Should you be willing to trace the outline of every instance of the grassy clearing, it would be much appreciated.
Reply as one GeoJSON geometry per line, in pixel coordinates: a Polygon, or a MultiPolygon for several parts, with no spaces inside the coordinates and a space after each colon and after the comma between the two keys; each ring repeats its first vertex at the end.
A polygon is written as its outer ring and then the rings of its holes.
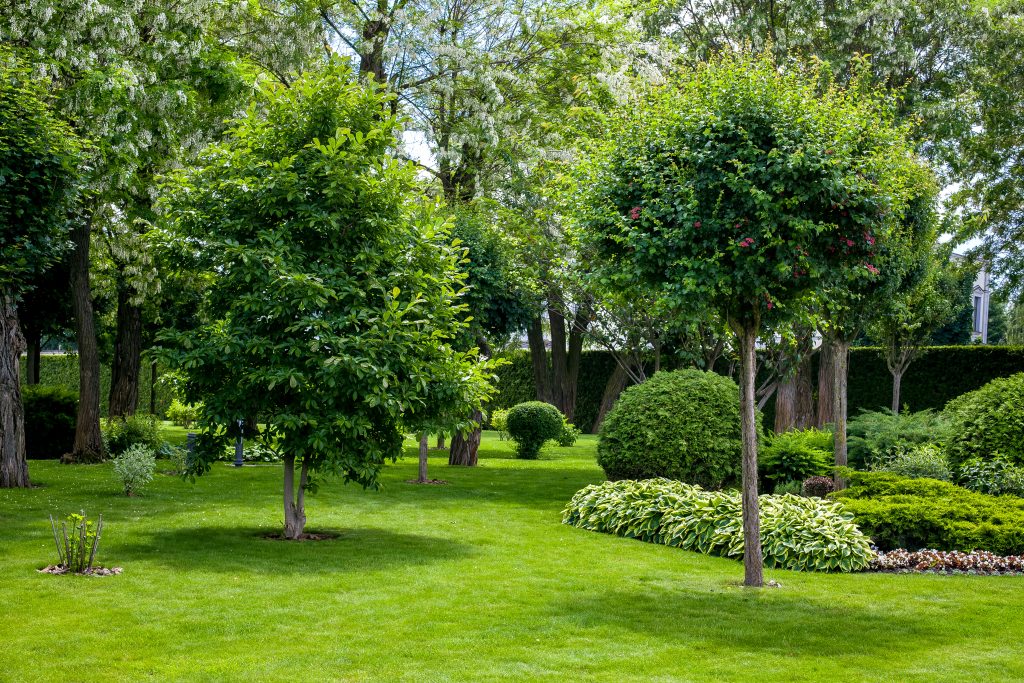
{"type": "Polygon", "coordinates": [[[329,480],[308,501],[309,529],[339,532],[335,541],[296,543],[266,540],[262,535],[280,528],[280,467],[268,464],[237,469],[221,464],[194,485],[162,475],[137,499],[123,497],[108,465],[67,467],[51,462],[31,462],[34,490],[0,490],[0,641],[6,645],[0,679],[13,681],[106,680],[572,681],[782,680],[1024,680],[1024,660],[1020,656],[1024,578],[804,574],[770,570],[782,589],[751,591],[738,587],[743,568],[736,562],[561,526],[560,509],[577,489],[603,479],[594,462],[594,437],[583,437],[573,449],[546,449],[540,461],[515,461],[507,444],[486,433],[477,469],[449,468],[442,453],[432,457],[430,475],[450,482],[446,487],[404,484],[415,475],[415,443],[408,441],[407,458],[385,469],[382,492],[367,492],[329,480]],[[84,509],[106,520],[100,560],[126,569],[120,577],[92,578],[42,576],[33,570],[54,559],[46,513],[84,509]]]}

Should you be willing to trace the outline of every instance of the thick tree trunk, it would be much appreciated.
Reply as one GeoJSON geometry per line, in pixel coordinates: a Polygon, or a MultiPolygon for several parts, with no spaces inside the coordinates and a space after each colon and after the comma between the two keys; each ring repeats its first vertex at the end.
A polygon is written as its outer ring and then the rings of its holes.
{"type": "Polygon", "coordinates": [[[566,343],[565,319],[560,309],[553,301],[549,303],[548,314],[551,342],[552,403],[565,415],[568,368],[568,357],[566,343]]]}
{"type": "Polygon", "coordinates": [[[757,443],[755,397],[756,369],[756,344],[757,326],[748,323],[738,330],[741,359],[741,386],[742,476],[742,515],[744,538],[744,586],[763,587],[763,561],[760,534],[758,487],[757,443]]]}
{"type": "MultiPolygon", "coordinates": [[[[847,387],[849,354],[850,342],[838,339],[834,341],[833,354],[834,380],[833,379],[834,441],[835,463],[837,467],[846,467],[848,462],[847,453],[847,387]]],[[[836,472],[835,481],[837,489],[845,488],[846,480],[836,472]]]]}
{"type": "Polygon", "coordinates": [[[436,449],[440,450],[446,448],[445,439],[445,434],[441,431],[437,436],[437,442],[436,449]]]}
{"type": "Polygon", "coordinates": [[[563,387],[563,405],[561,409],[568,422],[573,423],[576,404],[584,338],[589,321],[584,306],[580,306],[573,319],[569,333],[566,366],[566,374],[563,387]]]}
{"type": "Polygon", "coordinates": [[[619,396],[625,388],[628,379],[628,375],[624,368],[617,362],[612,374],[608,380],[601,401],[596,419],[592,429],[592,433],[599,433],[604,420],[608,413],[614,405],[619,396]]]}
{"type": "Polygon", "coordinates": [[[775,412],[774,429],[775,433],[781,433],[789,431],[795,428],[796,422],[797,383],[795,375],[779,383],[776,390],[775,399],[775,412]]]}
{"type": "Polygon", "coordinates": [[[306,485],[308,481],[308,460],[304,458],[302,463],[299,486],[296,491],[294,479],[295,459],[291,454],[284,457],[284,512],[285,522],[284,537],[290,540],[296,540],[300,538],[304,530],[306,519],[304,509],[304,494],[306,485]]]}
{"type": "Polygon", "coordinates": [[[892,384],[892,400],[891,409],[894,414],[899,414],[900,408],[901,383],[903,371],[892,372],[893,381],[892,384]]]}
{"type": "Polygon", "coordinates": [[[418,476],[416,483],[424,484],[428,482],[428,458],[429,448],[428,435],[425,431],[420,437],[419,442],[418,465],[418,476]]]}
{"type": "Polygon", "coordinates": [[[139,397],[138,392],[141,363],[141,342],[142,332],[140,307],[131,303],[129,292],[118,290],[117,327],[113,361],[111,371],[111,381],[108,412],[110,417],[134,415],[137,409],[139,397]]]}
{"type": "Polygon", "coordinates": [[[90,463],[102,461],[104,455],[99,423],[100,413],[100,369],[89,275],[90,262],[89,255],[91,232],[91,220],[80,220],[73,230],[74,249],[71,258],[71,291],[79,358],[79,397],[74,444],[71,452],[63,456],[62,461],[66,463],[90,463]]]}
{"type": "Polygon", "coordinates": [[[26,344],[26,372],[25,383],[29,385],[38,385],[40,381],[41,341],[42,336],[40,331],[36,329],[24,329],[24,333],[26,344]]]}
{"type": "Polygon", "coordinates": [[[543,326],[541,316],[539,315],[532,319],[527,329],[528,342],[535,383],[537,400],[547,402],[552,402],[551,377],[548,360],[548,356],[543,333],[543,326]]]}
{"type": "MultiPolygon", "coordinates": [[[[449,465],[470,466],[476,466],[478,462],[478,450],[481,438],[481,429],[478,427],[467,433],[455,432],[452,437],[449,453],[449,465]]],[[[483,419],[481,411],[475,411],[471,418],[479,425],[483,419]]]]}
{"type": "Polygon", "coordinates": [[[20,357],[25,347],[25,341],[20,329],[14,298],[5,293],[0,293],[0,488],[30,487],[26,457],[24,416],[20,386],[20,357]]]}
{"type": "Polygon", "coordinates": [[[804,357],[798,368],[796,378],[796,394],[795,425],[797,429],[806,429],[815,425],[815,405],[813,396],[812,359],[810,353],[804,357]]]}
{"type": "Polygon", "coordinates": [[[834,394],[833,385],[835,374],[833,363],[833,342],[827,335],[822,338],[819,354],[818,387],[818,401],[816,421],[816,427],[821,428],[833,421],[833,406],[834,394]]]}

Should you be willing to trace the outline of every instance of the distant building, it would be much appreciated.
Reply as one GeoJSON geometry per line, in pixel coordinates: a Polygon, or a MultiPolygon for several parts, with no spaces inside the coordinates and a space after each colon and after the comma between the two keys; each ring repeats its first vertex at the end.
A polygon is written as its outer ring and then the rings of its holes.
{"type": "MultiPolygon", "coordinates": [[[[991,278],[986,263],[983,261],[975,280],[972,293],[972,303],[973,311],[971,340],[977,342],[988,344],[988,326],[991,291],[991,278]]],[[[952,257],[956,260],[964,260],[964,256],[960,254],[953,254],[952,257]]]]}

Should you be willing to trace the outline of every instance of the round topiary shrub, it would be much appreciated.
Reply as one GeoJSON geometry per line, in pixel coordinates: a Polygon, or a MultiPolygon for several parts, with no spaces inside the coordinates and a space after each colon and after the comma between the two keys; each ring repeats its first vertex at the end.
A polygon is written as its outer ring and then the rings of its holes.
{"type": "Polygon", "coordinates": [[[524,459],[536,459],[542,446],[549,440],[559,438],[563,431],[563,417],[560,411],[550,404],[539,401],[532,401],[518,404],[509,409],[506,421],[506,428],[509,435],[516,445],[516,457],[524,459]]]}
{"type": "Polygon", "coordinates": [[[1024,372],[1009,377],[996,379],[977,390],[965,394],[950,401],[944,411],[950,422],[950,427],[945,447],[951,467],[956,470],[964,461],[975,457],[987,460],[1000,455],[1018,465],[1024,465],[1024,372]]]}
{"type": "Polygon", "coordinates": [[[737,481],[741,470],[741,443],[739,389],[732,380],[714,373],[690,369],[671,372],[660,372],[645,382],[624,391],[602,424],[598,448],[598,462],[610,480],[664,477],[714,489],[737,481]]]}

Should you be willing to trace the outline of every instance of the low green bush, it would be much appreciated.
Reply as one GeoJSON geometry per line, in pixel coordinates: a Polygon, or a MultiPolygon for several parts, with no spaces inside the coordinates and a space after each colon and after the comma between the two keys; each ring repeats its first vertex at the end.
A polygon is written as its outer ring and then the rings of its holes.
{"type": "Polygon", "coordinates": [[[885,459],[876,460],[870,468],[874,471],[884,471],[911,478],[929,478],[944,481],[951,481],[952,475],[947,458],[943,451],[936,444],[924,444],[908,448],[899,447],[885,459]]]}
{"type": "Polygon", "coordinates": [[[582,432],[570,422],[568,422],[563,415],[560,435],[555,439],[559,446],[564,447],[569,447],[574,446],[582,432]]]}
{"type": "Polygon", "coordinates": [[[116,476],[122,484],[126,495],[132,496],[152,480],[156,464],[154,449],[140,443],[132,445],[113,458],[113,469],[116,476]]]}
{"type": "Polygon", "coordinates": [[[102,436],[106,452],[110,455],[115,456],[135,445],[141,445],[155,452],[159,449],[162,443],[159,426],[155,418],[145,415],[135,415],[124,418],[109,418],[102,421],[102,436]]]}
{"type": "Polygon", "coordinates": [[[890,473],[846,472],[850,487],[832,494],[833,498],[842,501],[861,529],[872,538],[874,543],[884,550],[899,548],[972,551],[983,550],[1002,555],[1024,554],[1024,500],[1006,496],[992,496],[971,491],[953,484],[931,479],[913,479],[890,473]]]}
{"type": "MultiPolygon", "coordinates": [[[[739,492],[705,491],[699,487],[665,479],[652,479],[642,481],[622,480],[589,486],[576,493],[563,512],[563,522],[577,527],[710,554],[738,558],[743,554],[741,499],[739,492]]],[[[867,540],[837,502],[789,495],[760,497],[762,547],[766,566],[809,571],[854,571],[866,568],[874,555],[867,540]]]]}
{"type": "Polygon", "coordinates": [[[495,409],[490,413],[489,424],[491,429],[497,431],[499,434],[499,439],[504,441],[508,438],[507,425],[508,409],[495,409]]]}
{"type": "Polygon", "coordinates": [[[803,495],[801,482],[798,481],[788,480],[776,484],[771,492],[775,495],[803,495]]]}
{"type": "Polygon", "coordinates": [[[74,439],[78,399],[77,393],[61,387],[52,387],[37,385],[21,386],[24,415],[26,454],[29,459],[59,459],[63,454],[72,451],[74,439]]]}
{"type": "Polygon", "coordinates": [[[889,408],[876,411],[862,411],[848,421],[848,465],[863,470],[878,461],[885,461],[899,451],[930,443],[943,443],[949,432],[949,421],[943,414],[928,410],[895,414],[889,408]]]}
{"type": "Polygon", "coordinates": [[[955,468],[971,458],[992,459],[997,453],[1016,465],[1024,465],[1024,372],[994,380],[975,391],[967,393],[950,401],[944,412],[950,423],[950,435],[945,444],[950,463],[955,468]]]}
{"type": "Polygon", "coordinates": [[[516,443],[516,457],[524,459],[537,459],[540,450],[547,441],[558,439],[562,433],[564,418],[560,411],[552,405],[542,401],[532,401],[518,404],[509,410],[507,418],[507,428],[510,438],[516,443]]]}
{"type": "Polygon", "coordinates": [[[197,403],[184,403],[175,398],[170,404],[166,412],[167,419],[176,425],[186,428],[190,428],[198,419],[199,409],[201,404],[197,403]]]}
{"type": "Polygon", "coordinates": [[[957,480],[960,485],[971,490],[994,495],[1012,495],[1024,498],[1024,467],[1016,465],[1001,455],[996,454],[992,459],[971,458],[962,463],[959,470],[957,480]]]}
{"type": "Polygon", "coordinates": [[[741,442],[738,387],[731,379],[709,372],[689,369],[670,372],[660,372],[641,384],[632,386],[623,392],[602,423],[598,448],[598,462],[610,480],[663,477],[715,489],[737,482],[740,474],[741,442]]]}
{"type": "Polygon", "coordinates": [[[768,481],[777,483],[788,482],[799,482],[809,477],[829,474],[833,468],[833,437],[832,432],[812,428],[805,430],[796,430],[777,434],[771,437],[760,453],[758,465],[762,476],[768,481]]]}

